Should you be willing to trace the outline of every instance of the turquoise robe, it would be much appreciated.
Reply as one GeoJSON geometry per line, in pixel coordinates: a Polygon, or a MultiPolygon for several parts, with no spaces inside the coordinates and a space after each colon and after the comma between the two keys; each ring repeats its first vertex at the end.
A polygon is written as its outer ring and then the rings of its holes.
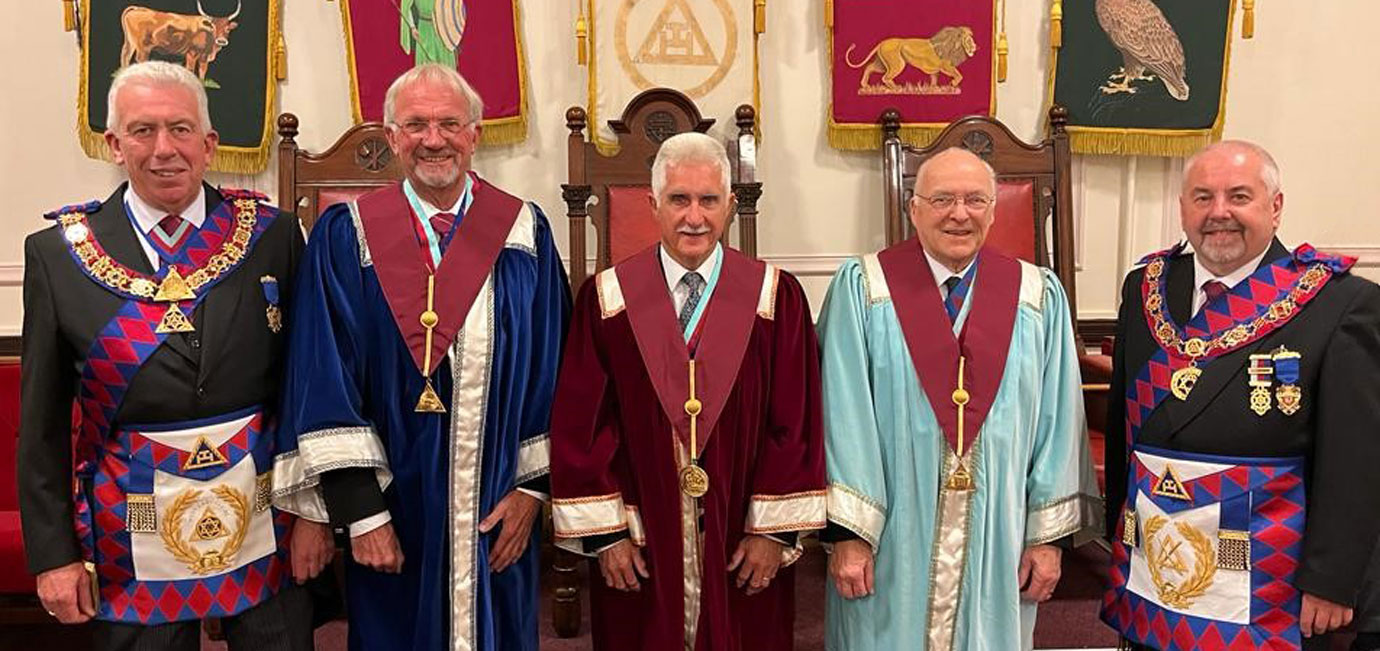
{"type": "MultiPolygon", "coordinates": [[[[876,253],[846,262],[833,279],[820,319],[830,521],[869,542],[875,551],[875,595],[845,601],[834,588],[827,590],[827,648],[834,651],[1031,649],[1036,606],[1020,599],[1018,568],[1023,548],[1071,536],[1090,539],[1100,504],[1088,449],[1078,361],[1066,297],[1055,275],[1022,261],[1019,300],[1004,372],[991,408],[973,447],[964,454],[976,485],[966,509],[942,517],[941,482],[953,468],[954,456],[919,381],[876,253]]],[[[958,333],[975,302],[984,300],[976,282],[953,328],[958,333]]]]}

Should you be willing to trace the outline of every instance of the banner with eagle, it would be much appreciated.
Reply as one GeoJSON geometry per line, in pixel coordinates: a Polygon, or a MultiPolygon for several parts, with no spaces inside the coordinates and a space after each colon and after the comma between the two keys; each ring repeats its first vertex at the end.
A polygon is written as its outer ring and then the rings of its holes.
{"type": "Polygon", "coordinates": [[[385,92],[394,79],[408,69],[426,62],[456,67],[481,96],[485,107],[480,141],[486,144],[509,144],[523,141],[527,134],[527,90],[519,0],[340,0],[347,48],[347,68],[350,78],[353,121],[382,121],[385,92]]]}
{"type": "Polygon", "coordinates": [[[1005,47],[1005,37],[997,38],[998,1],[994,0],[935,0],[923,3],[912,0],[825,0],[825,22],[829,32],[832,91],[828,129],[829,143],[837,149],[864,150],[880,148],[882,135],[879,118],[886,109],[895,109],[901,114],[901,139],[919,147],[929,144],[948,123],[966,115],[995,115],[998,51],[1005,47]]]}
{"type": "Polygon", "coordinates": [[[617,141],[606,122],[619,117],[627,103],[642,91],[659,87],[670,88],[688,95],[705,117],[717,120],[710,133],[725,135],[733,128],[735,108],[749,102],[761,113],[757,80],[758,58],[757,38],[765,30],[766,0],[578,0],[580,8],[576,27],[579,63],[587,65],[589,93],[588,112],[597,148],[603,153],[613,153],[617,141]]]}
{"type": "MultiPolygon", "coordinates": [[[[1221,138],[1225,117],[1227,81],[1236,0],[1055,0],[1051,16],[1053,56],[1050,90],[1052,101],[1067,108],[1071,150],[1078,153],[1165,156],[1186,156],[1221,138]]],[[[1253,28],[1253,0],[1247,0],[1242,34],[1249,39],[1253,28]]]]}
{"type": "Polygon", "coordinates": [[[125,65],[156,59],[184,65],[200,79],[206,91],[211,121],[221,140],[211,166],[212,170],[251,175],[265,170],[271,150],[272,116],[277,83],[286,74],[285,49],[280,30],[280,0],[87,0],[78,7],[82,46],[78,112],[78,136],[84,152],[92,158],[112,160],[103,136],[107,126],[107,96],[114,73],[125,65]]]}

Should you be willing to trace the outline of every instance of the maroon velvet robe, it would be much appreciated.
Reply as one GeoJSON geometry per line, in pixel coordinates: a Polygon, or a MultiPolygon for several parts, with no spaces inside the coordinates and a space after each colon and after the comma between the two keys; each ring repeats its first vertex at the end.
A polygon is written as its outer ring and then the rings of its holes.
{"type": "MultiPolygon", "coordinates": [[[[697,396],[705,405],[699,420],[700,465],[709,475],[710,491],[697,501],[682,494],[678,475],[688,452],[688,419],[682,407],[688,395],[688,348],[678,328],[656,246],[585,282],[577,299],[552,415],[552,492],[557,534],[562,545],[593,556],[588,537],[627,532],[640,547],[650,574],[638,592],[621,592],[606,586],[594,560],[591,569],[591,612],[596,650],[683,649],[687,639],[687,617],[694,617],[695,651],[775,650],[792,648],[794,571],[784,565],[766,591],[748,597],[725,567],[745,535],[801,532],[824,527],[825,481],[817,344],[807,301],[796,278],[728,249],[696,337],[697,396]],[[696,510],[702,510],[697,615],[694,609],[693,546],[696,510]]],[[[793,562],[799,547],[782,551],[793,562]]]]}

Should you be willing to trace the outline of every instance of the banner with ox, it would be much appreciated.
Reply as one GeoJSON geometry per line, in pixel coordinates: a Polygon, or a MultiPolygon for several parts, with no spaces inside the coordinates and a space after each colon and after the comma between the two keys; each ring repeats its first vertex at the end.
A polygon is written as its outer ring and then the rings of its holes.
{"type": "MultiPolygon", "coordinates": [[[[1063,26],[1050,41],[1054,47],[1049,94],[1052,101],[1067,108],[1071,150],[1078,153],[1165,156],[1186,156],[1221,138],[1225,118],[1226,92],[1235,0],[1055,0],[1063,26]]],[[[1247,0],[1243,33],[1248,39],[1253,29],[1253,2],[1247,0]]]]}
{"type": "Polygon", "coordinates": [[[78,134],[84,152],[92,158],[112,160],[103,136],[107,126],[107,95],[114,73],[124,65],[151,60],[162,60],[184,65],[200,78],[208,97],[210,118],[221,139],[211,170],[254,175],[266,168],[271,148],[272,118],[277,81],[286,74],[285,51],[280,29],[280,0],[88,0],[81,4],[82,56],[78,108],[78,134]]]}
{"type": "Polygon", "coordinates": [[[526,79],[519,0],[340,0],[346,40],[354,122],[382,121],[385,92],[395,78],[413,66],[425,63],[437,63],[457,68],[481,96],[484,106],[481,141],[486,144],[506,144],[524,141],[527,133],[526,79]]]}
{"type": "Polygon", "coordinates": [[[597,148],[608,155],[616,151],[616,140],[606,121],[618,118],[629,101],[642,91],[660,87],[676,89],[691,98],[705,117],[717,120],[710,132],[723,137],[732,132],[735,107],[750,102],[761,116],[757,78],[758,60],[757,37],[765,31],[766,0],[580,0],[580,15],[576,26],[579,62],[588,66],[588,115],[597,148]]]}
{"type": "Polygon", "coordinates": [[[879,118],[889,108],[901,113],[901,140],[916,146],[928,145],[948,123],[966,115],[995,115],[998,50],[1005,46],[1005,38],[996,38],[997,0],[833,0],[825,3],[825,24],[829,30],[832,94],[829,112],[828,139],[833,147],[846,150],[874,150],[880,147],[882,136],[879,118]]]}

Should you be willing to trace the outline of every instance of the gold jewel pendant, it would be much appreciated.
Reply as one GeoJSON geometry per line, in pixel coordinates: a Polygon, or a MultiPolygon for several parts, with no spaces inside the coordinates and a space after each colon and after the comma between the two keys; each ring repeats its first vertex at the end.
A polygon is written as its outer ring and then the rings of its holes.
{"type": "Polygon", "coordinates": [[[951,393],[951,399],[957,410],[957,431],[955,456],[956,462],[955,468],[945,482],[945,489],[952,491],[968,491],[973,489],[973,479],[966,467],[963,459],[964,451],[964,422],[965,408],[971,397],[964,385],[966,358],[960,354],[956,389],[951,393]]]}
{"type": "Polygon", "coordinates": [[[170,303],[164,315],[155,330],[157,334],[192,332],[195,328],[185,314],[176,303],[170,303]]]}
{"type": "Polygon", "coordinates": [[[157,302],[174,302],[186,300],[192,300],[196,298],[195,294],[190,288],[175,266],[170,266],[168,272],[160,284],[153,298],[157,302]]]}
{"type": "Polygon", "coordinates": [[[1191,365],[1179,369],[1174,372],[1171,377],[1170,386],[1171,393],[1178,399],[1185,402],[1202,372],[1201,369],[1191,365]]]}
{"type": "Polygon", "coordinates": [[[424,389],[420,396],[416,404],[415,411],[421,413],[445,413],[446,409],[433,387],[431,380],[427,377],[424,389]]]}
{"type": "Polygon", "coordinates": [[[1301,354],[1281,346],[1271,355],[1279,385],[1276,389],[1276,396],[1280,411],[1287,416],[1291,416],[1298,412],[1301,407],[1301,389],[1297,384],[1300,378],[1301,354]]]}
{"type": "Polygon", "coordinates": [[[709,478],[707,472],[698,465],[697,419],[702,410],[703,405],[696,395],[696,361],[692,358],[688,363],[689,375],[689,396],[684,405],[685,412],[690,418],[690,438],[689,463],[679,472],[680,486],[683,493],[692,498],[698,498],[707,494],[709,487],[709,478]]]}
{"type": "Polygon", "coordinates": [[[684,467],[680,473],[680,487],[683,493],[692,498],[698,498],[707,494],[709,486],[708,484],[709,480],[707,473],[697,465],[690,464],[684,467]]]}
{"type": "Polygon", "coordinates": [[[973,481],[971,475],[961,460],[948,478],[945,485],[945,488],[952,491],[968,491],[973,489],[973,481]]]}
{"type": "Polygon", "coordinates": [[[433,387],[430,375],[433,337],[434,329],[439,322],[439,315],[434,311],[435,285],[435,277],[433,273],[428,276],[427,299],[427,308],[419,317],[420,324],[425,328],[424,357],[422,372],[425,377],[425,385],[413,411],[420,413],[446,413],[444,405],[433,387]]]}
{"type": "Polygon", "coordinates": [[[1264,416],[1272,407],[1269,389],[1272,385],[1272,379],[1274,372],[1271,354],[1252,354],[1249,359],[1248,373],[1249,377],[1248,384],[1252,388],[1249,399],[1250,409],[1259,416],[1264,416]]]}

